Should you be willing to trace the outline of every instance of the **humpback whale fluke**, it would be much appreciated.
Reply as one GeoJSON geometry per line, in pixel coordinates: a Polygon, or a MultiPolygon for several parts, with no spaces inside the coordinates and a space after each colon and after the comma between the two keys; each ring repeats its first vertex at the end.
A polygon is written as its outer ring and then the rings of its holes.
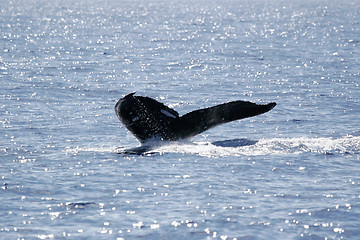
{"type": "Polygon", "coordinates": [[[129,131],[133,133],[142,144],[151,139],[156,139],[174,141],[187,138],[192,137],[209,129],[218,125],[241,119],[258,115],[269,111],[276,106],[275,102],[263,105],[245,101],[236,101],[225,103],[212,107],[196,110],[188,113],[180,117],[178,112],[151,98],[140,96],[134,96],[135,93],[130,93],[118,101],[115,106],[116,115],[129,131]]]}

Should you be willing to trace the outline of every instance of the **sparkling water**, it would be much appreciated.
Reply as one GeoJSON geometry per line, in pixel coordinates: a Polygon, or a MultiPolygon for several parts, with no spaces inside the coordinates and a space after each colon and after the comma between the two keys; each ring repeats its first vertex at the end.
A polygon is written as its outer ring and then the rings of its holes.
{"type": "Polygon", "coordinates": [[[358,239],[360,234],[360,17],[360,2],[355,0],[342,1],[238,0],[150,0],[146,1],[54,0],[1,0],[0,5],[0,203],[0,239],[299,239],[358,239]],[[174,143],[157,148],[142,156],[117,154],[118,149],[137,147],[139,143],[118,120],[114,111],[116,100],[134,91],[139,95],[152,97],[174,109],[182,115],[190,111],[234,100],[244,100],[260,103],[277,102],[277,106],[266,114],[216,127],[186,142],[174,143]]]}

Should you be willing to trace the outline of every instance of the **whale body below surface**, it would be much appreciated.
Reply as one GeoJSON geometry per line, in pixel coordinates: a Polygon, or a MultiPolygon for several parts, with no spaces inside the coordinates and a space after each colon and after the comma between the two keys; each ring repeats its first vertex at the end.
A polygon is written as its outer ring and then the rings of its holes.
{"type": "Polygon", "coordinates": [[[175,141],[192,137],[209,129],[216,126],[233,121],[258,115],[269,111],[276,106],[275,102],[263,105],[245,101],[236,101],[225,103],[211,107],[197,110],[188,113],[180,117],[178,112],[151,98],[140,96],[134,96],[135,93],[130,93],[118,101],[115,106],[115,111],[117,116],[126,127],[141,143],[145,143],[151,139],[175,141]]]}

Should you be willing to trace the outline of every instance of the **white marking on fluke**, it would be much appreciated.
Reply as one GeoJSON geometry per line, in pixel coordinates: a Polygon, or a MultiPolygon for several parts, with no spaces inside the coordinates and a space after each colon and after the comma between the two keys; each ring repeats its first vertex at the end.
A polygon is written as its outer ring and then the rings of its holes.
{"type": "Polygon", "coordinates": [[[160,112],[169,117],[176,118],[176,116],[165,110],[161,109],[160,111],[162,111],[160,112]]]}

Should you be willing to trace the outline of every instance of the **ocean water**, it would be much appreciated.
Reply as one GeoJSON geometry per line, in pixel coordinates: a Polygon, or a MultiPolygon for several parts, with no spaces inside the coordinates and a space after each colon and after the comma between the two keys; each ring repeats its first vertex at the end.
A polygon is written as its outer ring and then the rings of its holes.
{"type": "Polygon", "coordinates": [[[359,239],[360,230],[360,2],[355,0],[337,1],[244,0],[179,0],[116,1],[84,0],[73,1],[65,0],[1,0],[0,8],[0,239],[359,239]],[[139,143],[118,120],[114,111],[116,100],[135,90],[140,95],[152,97],[177,110],[180,114],[229,101],[242,100],[263,103],[275,101],[278,105],[268,113],[217,127],[197,136],[190,141],[165,145],[141,156],[117,154],[118,149],[137,147],[139,143]]]}

